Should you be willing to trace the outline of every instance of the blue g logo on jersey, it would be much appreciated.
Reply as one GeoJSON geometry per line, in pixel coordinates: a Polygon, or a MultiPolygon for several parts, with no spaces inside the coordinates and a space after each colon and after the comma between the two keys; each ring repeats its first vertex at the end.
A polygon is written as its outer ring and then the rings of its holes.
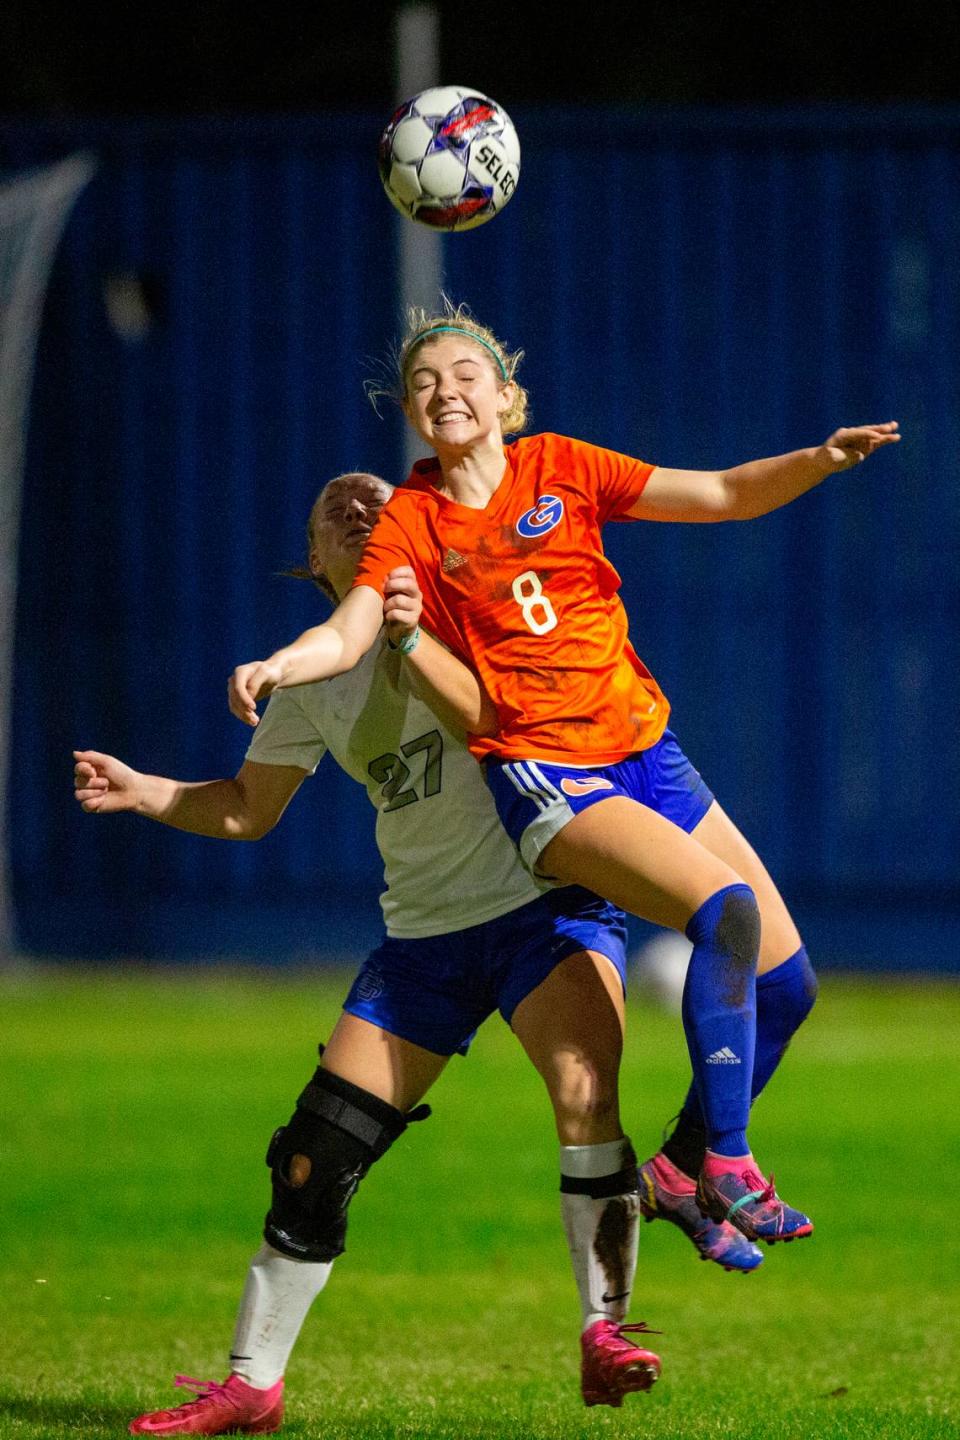
{"type": "Polygon", "coordinates": [[[564,506],[562,498],[547,494],[541,496],[535,506],[521,515],[516,524],[516,531],[525,538],[536,538],[555,528],[563,516],[564,506]]]}

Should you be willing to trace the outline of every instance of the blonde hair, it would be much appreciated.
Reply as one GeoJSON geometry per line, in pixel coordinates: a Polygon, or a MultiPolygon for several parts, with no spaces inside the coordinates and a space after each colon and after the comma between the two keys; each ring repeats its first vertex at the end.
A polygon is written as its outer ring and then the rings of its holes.
{"type": "Polygon", "coordinates": [[[524,356],[522,349],[510,352],[491,330],[473,318],[465,304],[455,305],[444,295],[440,312],[432,313],[421,307],[412,307],[408,310],[406,329],[391,363],[389,381],[383,384],[371,380],[364,388],[376,410],[378,398],[386,396],[402,406],[407,396],[407,385],[414,351],[422,344],[439,335],[454,332],[476,341],[494,372],[498,385],[511,384],[514,390],[513,403],[501,419],[501,430],[504,435],[519,433],[525,428],[528,420],[529,396],[516,379],[516,372],[524,356]]]}

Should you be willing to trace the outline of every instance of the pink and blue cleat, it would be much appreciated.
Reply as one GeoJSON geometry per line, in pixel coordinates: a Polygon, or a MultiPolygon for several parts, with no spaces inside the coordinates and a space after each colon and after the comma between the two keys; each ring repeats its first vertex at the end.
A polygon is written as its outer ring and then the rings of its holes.
{"type": "Polygon", "coordinates": [[[582,1359],[581,1390],[584,1403],[587,1407],[603,1404],[620,1409],[625,1395],[632,1392],[649,1390],[659,1377],[661,1367],[659,1357],[651,1351],[640,1348],[624,1336],[631,1333],[656,1334],[643,1323],[625,1324],[600,1319],[591,1325],[581,1335],[582,1359]]]}
{"type": "Polygon", "coordinates": [[[230,1375],[225,1382],[202,1381],[179,1375],[175,1379],[175,1385],[193,1391],[196,1397],[174,1408],[143,1414],[129,1424],[131,1434],[170,1435],[272,1434],[280,1428],[283,1418],[283,1378],[267,1389],[254,1388],[235,1375],[230,1375]]]}
{"type": "Polygon", "coordinates": [[[815,1227],[805,1214],[785,1204],[776,1193],[773,1177],[765,1181],[752,1157],[723,1157],[708,1152],[697,1183],[696,1200],[703,1213],[718,1223],[725,1222],[736,1227],[750,1241],[765,1240],[769,1245],[779,1241],[786,1242],[810,1235],[815,1227]]]}
{"type": "Polygon", "coordinates": [[[675,1225],[690,1239],[702,1260],[715,1262],[729,1272],[749,1273],[763,1263],[763,1252],[731,1224],[724,1220],[718,1223],[701,1211],[696,1198],[697,1182],[677,1168],[661,1151],[638,1167],[640,1209],[646,1220],[663,1219],[675,1225]]]}

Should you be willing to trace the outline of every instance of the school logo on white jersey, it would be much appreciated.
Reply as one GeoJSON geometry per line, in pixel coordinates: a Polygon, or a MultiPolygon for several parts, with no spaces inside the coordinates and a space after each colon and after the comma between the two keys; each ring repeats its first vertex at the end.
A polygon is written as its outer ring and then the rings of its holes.
{"type": "Polygon", "coordinates": [[[524,513],[518,520],[515,527],[518,533],[525,538],[535,538],[548,532],[557,526],[562,518],[564,510],[564,504],[562,498],[547,494],[540,497],[535,506],[524,513]]]}
{"type": "Polygon", "coordinates": [[[570,797],[581,797],[596,791],[613,789],[614,787],[611,781],[605,778],[592,776],[580,777],[574,777],[564,776],[560,782],[560,789],[570,797]]]}

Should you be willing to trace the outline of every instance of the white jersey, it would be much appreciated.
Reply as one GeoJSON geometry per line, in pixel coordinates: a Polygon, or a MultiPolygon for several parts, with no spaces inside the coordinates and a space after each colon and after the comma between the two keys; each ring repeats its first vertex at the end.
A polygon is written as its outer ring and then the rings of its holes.
{"type": "Polygon", "coordinates": [[[313,773],[327,749],[348,774],[364,786],[377,812],[376,839],[385,867],[381,905],[388,934],[402,939],[446,934],[501,916],[532,900],[549,888],[532,880],[502,826],[477,761],[469,753],[464,738],[449,731],[413,691],[399,652],[388,649],[384,633],[353,670],[328,680],[273,692],[245,756],[255,763],[295,766],[313,773]]]}

